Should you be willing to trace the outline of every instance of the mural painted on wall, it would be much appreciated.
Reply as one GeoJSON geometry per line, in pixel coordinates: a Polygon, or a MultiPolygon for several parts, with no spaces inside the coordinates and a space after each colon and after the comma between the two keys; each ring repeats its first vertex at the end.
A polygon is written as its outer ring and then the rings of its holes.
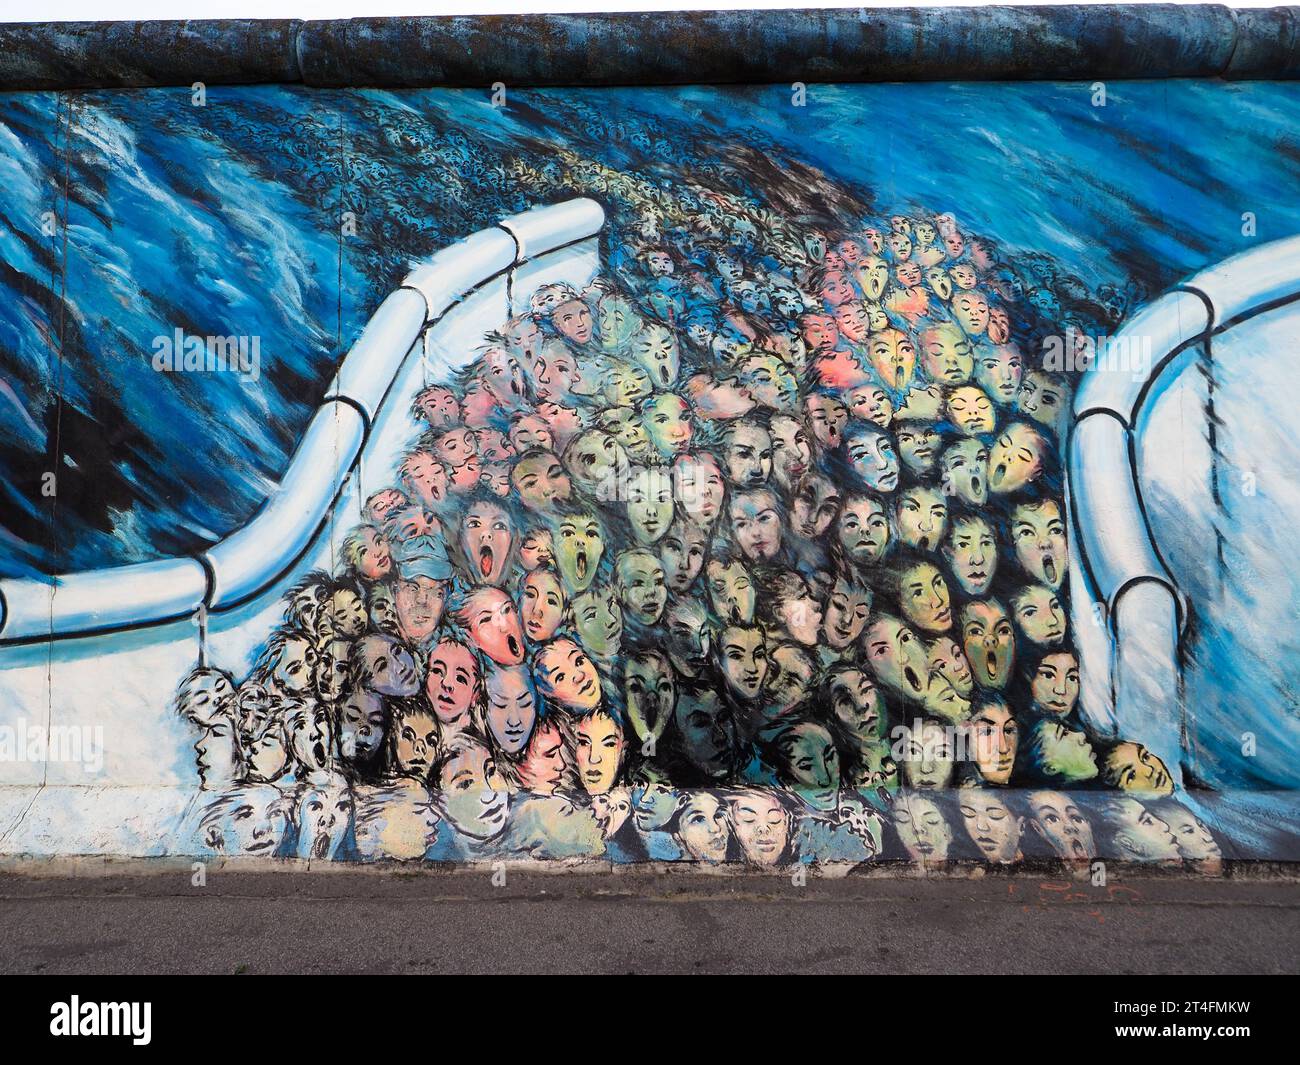
{"type": "MultiPolygon", "coordinates": [[[[908,188],[872,189],[759,128],[699,127],[623,105],[608,113],[595,93],[537,94],[512,113],[527,135],[395,124],[393,94],[341,94],[331,105],[372,120],[373,149],[354,141],[340,174],[329,122],[296,114],[273,183],[294,185],[308,216],[375,199],[383,224],[342,260],[350,310],[337,306],[339,339],[387,293],[401,264],[514,210],[584,194],[606,206],[602,272],[585,287],[551,284],[520,294],[522,313],[482,324],[482,339],[466,365],[413,397],[408,451],[343,541],[338,567],[299,580],[250,672],[214,660],[179,680],[172,708],[192,728],[199,790],[173,846],[186,852],[346,860],[477,860],[500,856],[832,866],[967,859],[1001,866],[1036,857],[1085,867],[1097,855],[1217,872],[1227,843],[1175,794],[1175,774],[1134,735],[1101,737],[1078,714],[1079,664],[1070,623],[1063,459],[1075,376],[1044,364],[1045,337],[1104,335],[1180,267],[1126,235],[1110,280],[1083,279],[1060,260],[981,227],[967,211],[996,216],[1000,184],[943,193],[940,166],[908,188]]],[[[206,144],[263,145],[282,101],[255,97],[212,118],[206,144]]],[[[268,367],[267,389],[316,388],[322,369],[268,367]]],[[[318,326],[331,314],[324,292],[306,292],[299,307],[318,326]]],[[[34,536],[22,553],[31,568],[52,566],[59,545],[42,555],[34,536]]],[[[160,115],[162,135],[185,137],[190,116],[160,115]]],[[[156,499],[135,510],[144,526],[167,520],[156,499]]],[[[275,408],[270,430],[292,443],[291,416],[275,408]]],[[[741,100],[713,90],[700,95],[723,113],[741,100]]],[[[255,476],[230,490],[253,502],[255,476]]]]}

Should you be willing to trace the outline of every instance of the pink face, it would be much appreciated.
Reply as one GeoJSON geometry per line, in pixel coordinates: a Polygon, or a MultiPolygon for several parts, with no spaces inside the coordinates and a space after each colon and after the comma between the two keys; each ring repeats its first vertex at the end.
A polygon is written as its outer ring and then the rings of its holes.
{"type": "Polygon", "coordinates": [[[906,262],[896,267],[896,276],[900,285],[906,288],[916,287],[922,283],[923,276],[920,265],[914,262],[906,262]]]}
{"type": "Polygon", "coordinates": [[[358,554],[356,570],[365,580],[378,581],[387,576],[393,566],[389,544],[375,528],[365,528],[362,533],[363,542],[358,554]]]}
{"type": "Polygon", "coordinates": [[[449,475],[449,490],[454,494],[464,494],[474,489],[480,483],[482,471],[482,464],[478,457],[474,455],[467,458],[463,464],[452,469],[449,475]]]}
{"type": "Polygon", "coordinates": [[[401,475],[403,483],[417,500],[425,507],[431,508],[446,498],[449,490],[449,476],[446,468],[431,451],[416,451],[407,456],[401,467],[401,475]]]}
{"type": "Polygon", "coordinates": [[[477,443],[474,430],[463,427],[455,427],[442,434],[434,445],[434,453],[440,461],[453,469],[462,465],[471,457],[477,456],[477,443]]]}
{"type": "Polygon", "coordinates": [[[523,633],[517,607],[505,592],[497,588],[489,588],[476,593],[464,608],[464,619],[471,638],[480,651],[500,665],[518,665],[523,661],[524,653],[523,633]]]}
{"type": "Polygon", "coordinates": [[[479,501],[472,504],[462,519],[460,531],[460,546],[476,583],[496,585],[501,583],[510,556],[513,539],[512,525],[508,513],[500,506],[491,502],[479,501]]]}
{"type": "Polygon", "coordinates": [[[420,414],[432,428],[444,428],[458,424],[461,419],[461,408],[456,396],[450,389],[443,386],[433,386],[422,391],[416,399],[416,408],[420,414]]]}
{"type": "Polygon", "coordinates": [[[430,652],[425,683],[425,693],[439,720],[445,726],[457,727],[465,724],[478,687],[478,674],[476,661],[470,649],[455,641],[443,640],[430,652]]]}
{"type": "Polygon", "coordinates": [[[376,525],[382,525],[390,511],[406,506],[409,501],[405,495],[397,489],[389,488],[376,493],[367,500],[365,511],[365,520],[376,525]]]}
{"type": "Polygon", "coordinates": [[[474,436],[477,453],[485,462],[492,463],[506,462],[515,457],[516,453],[512,445],[500,431],[492,428],[481,428],[474,431],[474,436]]]}
{"type": "Polygon", "coordinates": [[[996,345],[1004,345],[1010,340],[1010,326],[1008,314],[1005,309],[999,307],[990,309],[987,330],[987,334],[990,340],[996,345]]]}
{"type": "Polygon", "coordinates": [[[582,300],[571,300],[556,307],[552,313],[551,321],[557,332],[579,346],[590,342],[593,334],[593,317],[590,309],[582,300]]]}
{"type": "Polygon", "coordinates": [[[954,229],[944,234],[943,240],[947,253],[949,257],[955,259],[961,256],[965,250],[965,243],[960,233],[954,229]]]}
{"type": "Polygon", "coordinates": [[[521,785],[526,790],[534,794],[551,795],[564,784],[566,771],[571,763],[562,732],[554,723],[543,721],[537,725],[517,769],[521,785]]]}
{"type": "Polygon", "coordinates": [[[538,404],[537,411],[548,427],[557,446],[563,448],[582,428],[581,419],[577,408],[564,406],[554,402],[543,402],[538,404]]]}
{"type": "Polygon", "coordinates": [[[803,317],[800,321],[801,334],[809,351],[814,353],[834,350],[840,339],[836,318],[829,315],[811,314],[803,317]]]}

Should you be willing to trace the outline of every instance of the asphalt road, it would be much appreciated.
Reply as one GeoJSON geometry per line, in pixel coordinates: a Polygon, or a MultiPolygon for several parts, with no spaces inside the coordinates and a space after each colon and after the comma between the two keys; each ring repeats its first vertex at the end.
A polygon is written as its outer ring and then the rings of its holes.
{"type": "Polygon", "coordinates": [[[809,880],[799,888],[786,877],[508,872],[505,884],[494,884],[488,872],[339,871],[255,873],[213,870],[202,888],[191,885],[188,866],[142,876],[34,877],[0,873],[0,971],[7,973],[477,973],[482,972],[589,973],[1294,973],[1300,971],[1300,884],[1281,880],[1112,879],[1106,888],[1043,878],[809,880]]]}

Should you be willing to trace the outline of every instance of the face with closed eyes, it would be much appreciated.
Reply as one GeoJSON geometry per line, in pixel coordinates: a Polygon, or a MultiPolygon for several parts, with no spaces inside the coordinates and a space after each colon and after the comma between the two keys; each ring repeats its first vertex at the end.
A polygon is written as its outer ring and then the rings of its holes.
{"type": "Polygon", "coordinates": [[[933,801],[918,794],[913,794],[896,803],[893,809],[894,824],[904,848],[914,861],[946,861],[952,840],[952,833],[939,808],[933,801]]]}
{"type": "Polygon", "coordinates": [[[943,453],[941,461],[942,475],[941,488],[945,496],[953,497],[970,506],[980,507],[986,503],[988,495],[988,448],[977,439],[971,438],[954,442],[943,453]]]}
{"type": "Polygon", "coordinates": [[[974,337],[984,334],[989,324],[990,309],[987,299],[976,291],[964,290],[957,293],[953,298],[951,306],[953,315],[968,337],[974,337]]]}
{"type": "Polygon", "coordinates": [[[583,711],[592,709],[600,703],[601,691],[598,673],[594,664],[580,646],[570,640],[561,638],[555,640],[540,651],[536,657],[534,670],[539,689],[545,697],[573,710],[583,711]]]}
{"type": "Polygon", "coordinates": [[[725,565],[720,559],[708,562],[706,569],[706,583],[710,604],[715,614],[726,619],[742,622],[752,621],[756,603],[756,593],[751,576],[742,563],[736,561],[725,565]]]}
{"type": "Polygon", "coordinates": [[[744,556],[752,562],[766,562],[775,557],[780,550],[782,541],[782,527],[779,507],[774,493],[766,489],[737,492],[730,500],[729,509],[732,538],[744,556]]]}
{"type": "Polygon", "coordinates": [[[926,329],[920,337],[924,369],[931,380],[947,387],[960,386],[969,380],[974,369],[974,356],[970,340],[960,328],[950,323],[943,323],[926,329]]]}
{"type": "Polygon", "coordinates": [[[947,419],[963,434],[973,437],[990,433],[994,430],[996,419],[993,403],[983,390],[973,385],[967,385],[953,389],[947,396],[945,407],[947,419]]]}
{"type": "Polygon", "coordinates": [[[500,751],[511,758],[521,753],[530,738],[537,714],[536,701],[527,668],[522,666],[490,668],[483,679],[486,696],[486,719],[487,731],[500,751]]]}
{"type": "Polygon", "coordinates": [[[996,494],[1006,494],[1018,491],[1039,478],[1043,471],[1043,462],[1047,449],[1045,440],[1037,430],[1024,423],[1014,423],[998,436],[990,452],[989,463],[990,474],[989,483],[990,490],[996,494]]]}
{"type": "Polygon", "coordinates": [[[645,651],[627,658],[623,673],[628,719],[639,740],[661,736],[675,708],[676,696],[674,674],[666,656],[658,651],[645,651]]]}
{"type": "Polygon", "coordinates": [[[864,343],[870,330],[870,316],[862,301],[852,301],[837,307],[835,316],[839,333],[854,345],[864,343]]]}
{"type": "Polygon", "coordinates": [[[440,722],[448,728],[460,728],[468,722],[468,714],[478,689],[478,668],[473,654],[468,647],[453,640],[443,640],[430,651],[424,691],[440,722]]]}
{"type": "Polygon", "coordinates": [[[462,519],[460,529],[460,546],[469,568],[471,578],[475,583],[497,585],[501,583],[510,557],[514,538],[512,521],[504,508],[497,504],[478,500],[470,506],[462,519]]]}
{"type": "Polygon", "coordinates": [[[555,536],[556,563],[566,590],[571,595],[585,591],[591,584],[596,574],[604,549],[603,535],[600,524],[594,514],[585,513],[565,516],[558,524],[555,536]]]}
{"type": "Polygon", "coordinates": [[[915,347],[910,337],[901,330],[887,329],[869,336],[868,351],[871,363],[881,382],[895,391],[904,391],[911,383],[915,372],[916,356],[915,347]]]}
{"type": "Polygon", "coordinates": [[[370,691],[389,696],[409,696],[418,691],[418,676],[414,660],[410,652],[397,641],[389,637],[376,635],[363,638],[354,646],[352,654],[361,660],[362,686],[370,691]]]}
{"type": "Polygon", "coordinates": [[[546,795],[554,794],[564,783],[570,759],[561,730],[554,722],[543,719],[537,723],[523,755],[518,764],[518,775],[522,789],[532,793],[546,795]]]}
{"type": "Polygon", "coordinates": [[[461,611],[471,639],[481,652],[500,665],[518,665],[523,661],[524,643],[518,608],[506,592],[497,588],[486,588],[475,593],[461,611]]]}
{"type": "Polygon", "coordinates": [[[552,565],[554,559],[553,540],[550,530],[533,528],[526,533],[520,543],[520,560],[526,570],[531,571],[552,565]]]}
{"type": "Polygon", "coordinates": [[[657,552],[669,590],[676,594],[684,593],[695,581],[703,567],[706,551],[707,537],[703,529],[690,519],[682,518],[673,523],[664,537],[659,541],[657,552]]]}
{"type": "Polygon", "coordinates": [[[564,604],[564,594],[558,576],[550,569],[536,569],[523,580],[520,609],[524,631],[528,638],[535,643],[545,642],[555,634],[563,618],[564,604]]]}
{"type": "Polygon", "coordinates": [[[836,582],[826,603],[823,627],[823,634],[828,645],[835,650],[843,650],[848,647],[860,636],[870,614],[871,594],[865,587],[856,586],[841,579],[836,582]]]}
{"type": "Polygon", "coordinates": [[[532,449],[540,449],[553,452],[555,445],[554,435],[547,421],[539,415],[529,414],[516,419],[509,430],[509,441],[520,455],[532,449]]]}
{"type": "Polygon", "coordinates": [[[1010,676],[1014,655],[1014,637],[1011,622],[1001,604],[994,600],[970,602],[961,610],[960,619],[964,651],[974,673],[977,683],[986,688],[999,689],[1004,688],[1010,676]]]}
{"type": "Polygon", "coordinates": [[[924,697],[928,684],[928,657],[924,644],[910,628],[898,619],[882,614],[874,619],[865,631],[864,640],[868,664],[878,681],[885,687],[901,695],[918,700],[924,697]]]}
{"type": "Polygon", "coordinates": [[[765,637],[760,629],[744,625],[728,625],[721,630],[715,641],[715,651],[724,682],[733,693],[744,700],[751,700],[758,696],[767,677],[769,666],[765,637]]]}
{"type": "Polygon", "coordinates": [[[985,861],[1001,864],[1014,863],[1020,856],[1020,839],[1023,828],[1023,818],[1016,817],[998,792],[979,788],[962,789],[960,810],[967,834],[977,847],[985,861]]]}
{"type": "Polygon", "coordinates": [[[632,339],[629,352],[635,361],[646,373],[655,389],[667,389],[677,380],[680,356],[674,333],[665,326],[655,323],[645,327],[632,339]]]}
{"type": "Polygon", "coordinates": [[[1068,564],[1068,548],[1060,506],[1055,500],[1046,500],[1036,505],[1022,504],[1013,509],[1011,527],[1017,560],[1022,568],[1031,578],[1053,590],[1060,590],[1068,564]]]}
{"type": "Polygon", "coordinates": [[[787,848],[790,830],[790,816],[777,797],[766,791],[748,790],[730,800],[730,819],[742,853],[747,860],[760,866],[773,866],[779,863],[787,848]]]}
{"type": "Polygon", "coordinates": [[[839,515],[838,528],[839,541],[847,557],[860,564],[875,562],[881,558],[890,540],[890,527],[887,513],[883,503],[874,499],[859,497],[848,499],[839,515]]]}
{"type": "Polygon", "coordinates": [[[461,415],[460,405],[452,389],[441,386],[433,386],[423,391],[417,396],[416,405],[420,413],[432,428],[443,428],[453,426],[459,422],[461,415]]]}
{"type": "Polygon", "coordinates": [[[648,434],[639,416],[632,407],[609,407],[602,411],[597,419],[597,427],[612,436],[623,446],[632,460],[645,461],[654,451],[648,434]]]}
{"type": "Polygon", "coordinates": [[[915,486],[905,490],[899,497],[896,514],[900,542],[922,551],[930,551],[936,549],[943,539],[947,523],[947,502],[937,489],[921,486],[915,486]]]}

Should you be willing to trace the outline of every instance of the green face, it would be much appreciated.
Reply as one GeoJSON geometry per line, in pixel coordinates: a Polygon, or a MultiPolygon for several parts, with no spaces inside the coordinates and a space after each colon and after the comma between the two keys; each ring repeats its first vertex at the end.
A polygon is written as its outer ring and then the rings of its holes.
{"type": "Polygon", "coordinates": [[[567,593],[571,596],[586,590],[594,579],[604,548],[601,526],[594,514],[569,515],[560,520],[554,534],[554,546],[556,562],[567,593]]]}
{"type": "Polygon", "coordinates": [[[623,612],[611,588],[593,588],[575,597],[573,601],[573,612],[575,627],[582,645],[592,654],[599,658],[608,659],[619,651],[623,628],[623,612]]]}
{"type": "Polygon", "coordinates": [[[618,295],[611,294],[603,297],[598,304],[598,319],[602,346],[608,351],[620,351],[637,331],[643,322],[630,302],[618,295]]]}
{"type": "MultiPolygon", "coordinates": [[[[931,380],[949,387],[965,384],[970,378],[974,368],[974,359],[971,343],[962,330],[955,325],[945,323],[926,330],[921,339],[923,364],[931,380]]],[[[947,278],[942,270],[937,270],[945,282],[947,278]]],[[[948,295],[952,291],[948,285],[948,295]]]]}
{"type": "Polygon", "coordinates": [[[829,733],[824,727],[810,723],[803,723],[788,730],[780,744],[786,777],[804,796],[814,808],[829,809],[835,804],[840,776],[840,765],[837,751],[829,733]]]}
{"type": "Polygon", "coordinates": [[[1098,772],[1095,754],[1084,733],[1071,730],[1056,721],[1042,721],[1037,727],[1040,732],[1042,766],[1049,772],[1063,778],[1066,783],[1082,782],[1096,777],[1098,772]]]}
{"type": "Polygon", "coordinates": [[[1068,546],[1060,506],[1053,500],[1047,500],[1036,506],[1019,505],[1012,512],[1012,535],[1016,557],[1022,568],[1032,579],[1054,590],[1059,589],[1064,578],[1068,561],[1068,546]]]}

